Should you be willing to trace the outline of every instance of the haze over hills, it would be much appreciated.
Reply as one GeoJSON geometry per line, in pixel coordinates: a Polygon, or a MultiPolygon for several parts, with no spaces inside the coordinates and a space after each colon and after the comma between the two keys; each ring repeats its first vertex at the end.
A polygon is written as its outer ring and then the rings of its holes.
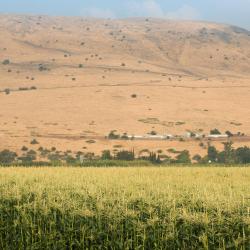
{"type": "MultiPolygon", "coordinates": [[[[223,132],[229,130],[235,133],[239,131],[250,135],[250,32],[239,27],[205,22],[175,21],[147,18],[141,18],[118,20],[90,19],[78,17],[61,17],[0,15],[0,63],[0,97],[0,123],[1,129],[0,134],[1,148],[8,147],[18,149],[23,145],[28,144],[32,138],[38,138],[40,144],[47,146],[54,145],[61,149],[85,150],[99,152],[107,148],[112,148],[117,142],[97,139],[108,134],[112,130],[116,130],[120,133],[137,134],[145,134],[153,130],[160,134],[183,134],[187,131],[197,131],[205,133],[216,127],[223,132]],[[84,136],[93,137],[96,142],[90,144],[83,140],[84,136]],[[32,86],[36,87],[31,91],[19,91],[32,86]],[[10,89],[10,95],[5,94],[5,89],[10,89]]],[[[148,142],[119,142],[125,148],[133,148],[140,150],[145,148],[165,150],[170,147],[187,148],[194,152],[203,150],[195,142],[148,142]]]]}

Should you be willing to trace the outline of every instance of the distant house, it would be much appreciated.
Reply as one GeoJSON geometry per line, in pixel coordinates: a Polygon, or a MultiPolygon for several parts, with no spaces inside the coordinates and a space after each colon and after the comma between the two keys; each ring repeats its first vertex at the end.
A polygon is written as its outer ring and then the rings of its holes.
{"type": "Polygon", "coordinates": [[[230,137],[226,134],[209,134],[211,135],[207,135],[206,138],[214,139],[213,138],[215,139],[216,138],[226,138],[230,137]]]}
{"type": "Polygon", "coordinates": [[[166,136],[162,135],[147,135],[146,138],[151,139],[157,139],[162,140],[166,139],[166,136]]]}

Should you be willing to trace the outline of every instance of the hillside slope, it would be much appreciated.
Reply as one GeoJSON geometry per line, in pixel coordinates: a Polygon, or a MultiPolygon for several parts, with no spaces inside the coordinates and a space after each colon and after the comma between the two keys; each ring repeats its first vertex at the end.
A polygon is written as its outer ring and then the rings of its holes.
{"type": "MultiPolygon", "coordinates": [[[[222,132],[226,131],[250,133],[250,81],[250,32],[237,27],[213,23],[151,19],[104,20],[73,17],[22,16],[0,15],[0,63],[0,91],[10,89],[10,95],[0,93],[0,120],[1,129],[0,133],[1,147],[19,148],[38,135],[41,144],[77,150],[84,148],[90,151],[99,151],[113,146],[116,142],[100,141],[90,145],[80,138],[84,135],[104,136],[115,128],[119,133],[144,134],[154,130],[160,133],[184,134],[187,130],[208,132],[217,126],[222,132]],[[19,91],[33,86],[34,91],[19,91]],[[134,93],[137,98],[130,98],[134,93]]],[[[147,147],[153,149],[168,148],[173,146],[201,150],[197,145],[185,143],[167,142],[121,142],[122,146],[139,150],[147,147]]]]}

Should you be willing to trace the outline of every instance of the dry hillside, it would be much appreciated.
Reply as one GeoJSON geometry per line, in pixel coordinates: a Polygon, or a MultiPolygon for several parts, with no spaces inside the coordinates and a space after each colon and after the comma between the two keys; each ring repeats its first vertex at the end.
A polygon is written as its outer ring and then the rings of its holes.
{"type": "MultiPolygon", "coordinates": [[[[117,130],[121,134],[125,133],[139,135],[146,134],[153,130],[160,134],[183,134],[188,131],[207,133],[213,128],[217,128],[223,132],[229,130],[234,133],[241,132],[250,135],[250,32],[237,27],[213,23],[197,22],[186,22],[151,19],[104,20],[66,17],[26,16],[0,15],[0,149],[7,148],[18,150],[24,145],[30,146],[31,139],[36,138],[42,146],[55,146],[62,150],[69,149],[96,152],[115,147],[134,148],[138,151],[147,148],[153,150],[161,149],[165,151],[170,148],[189,149],[193,153],[206,152],[199,146],[200,142],[138,141],[110,141],[101,139],[112,130],[117,130]],[[95,143],[87,142],[91,137],[95,143]]],[[[247,140],[244,144],[250,144],[247,140]]]]}

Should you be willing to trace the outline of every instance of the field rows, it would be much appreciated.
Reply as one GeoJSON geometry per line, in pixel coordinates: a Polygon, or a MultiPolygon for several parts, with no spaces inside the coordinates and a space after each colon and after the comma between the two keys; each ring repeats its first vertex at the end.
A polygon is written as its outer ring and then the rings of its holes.
{"type": "Polygon", "coordinates": [[[146,168],[0,168],[0,249],[250,249],[250,173],[249,168],[202,168],[198,167],[146,168]]]}

